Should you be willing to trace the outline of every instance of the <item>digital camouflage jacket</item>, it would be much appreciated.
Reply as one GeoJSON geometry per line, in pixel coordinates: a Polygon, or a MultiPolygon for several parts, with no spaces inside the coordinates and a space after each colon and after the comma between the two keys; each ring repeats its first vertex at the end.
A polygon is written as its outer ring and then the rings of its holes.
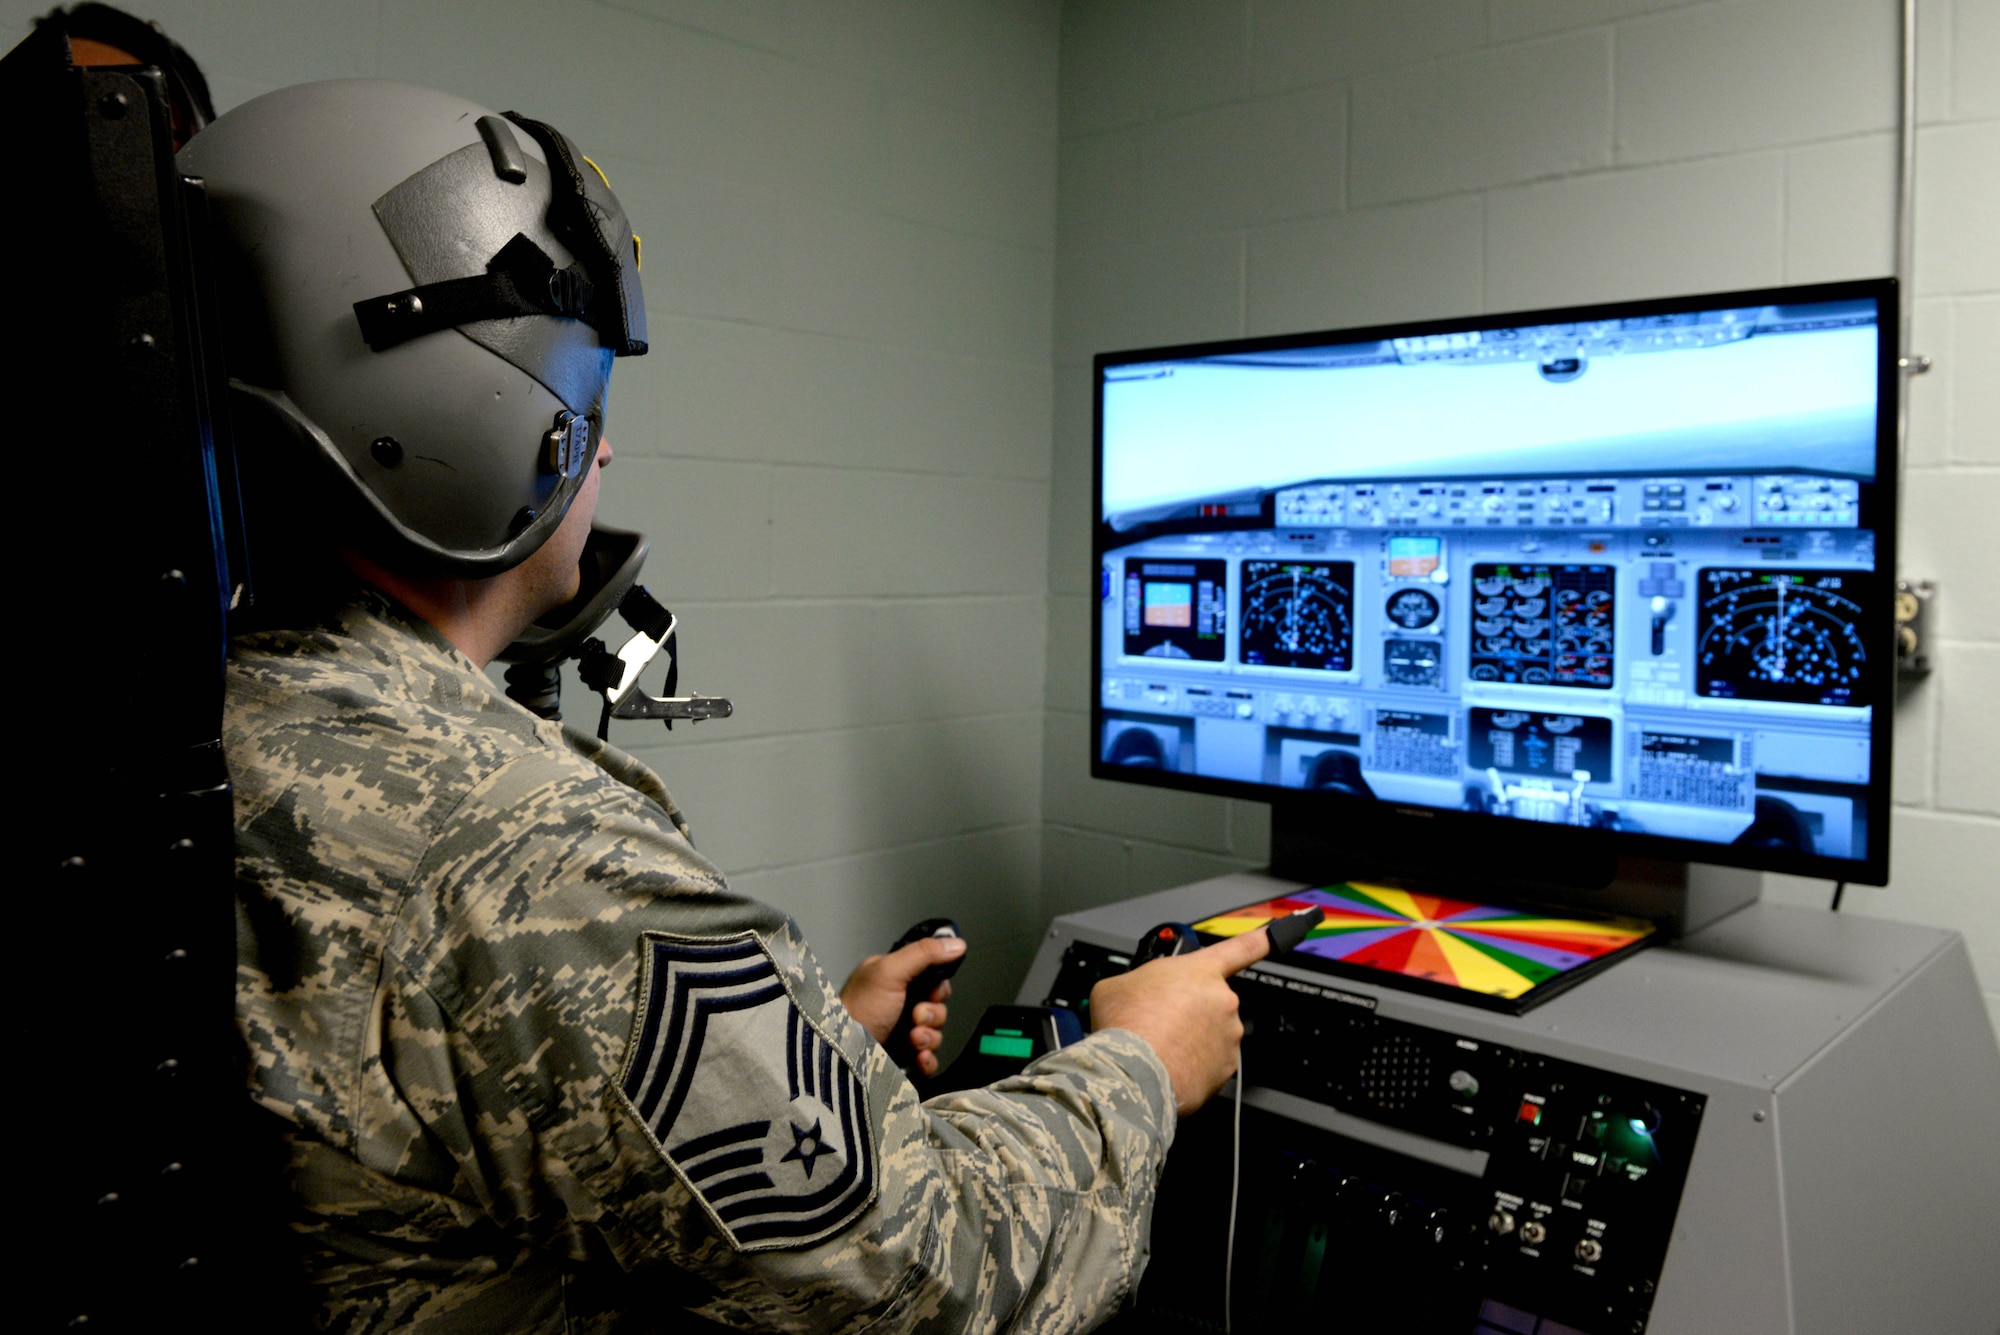
{"type": "Polygon", "coordinates": [[[316,629],[251,635],[232,646],[225,740],[237,793],[239,1020],[252,1056],[252,1097],[286,1122],[296,1219],[324,1327],[345,1332],[643,1331],[691,1329],[690,1311],[735,1328],[778,1331],[1061,1331],[1097,1324],[1137,1285],[1155,1187],[1175,1122],[1169,1077],[1147,1044],[1123,1030],[1100,1033],[1000,1085],[925,1103],[845,1008],[788,917],[737,894],[697,851],[658,776],[627,755],[520,710],[440,634],[380,595],[368,594],[316,629]]]}

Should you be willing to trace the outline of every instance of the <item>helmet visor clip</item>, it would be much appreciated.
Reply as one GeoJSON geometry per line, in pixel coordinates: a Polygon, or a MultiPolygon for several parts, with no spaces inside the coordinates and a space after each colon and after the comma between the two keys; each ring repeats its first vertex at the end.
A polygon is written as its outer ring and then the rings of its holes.
{"type": "Polygon", "coordinates": [[[543,438],[543,465],[546,471],[568,478],[575,478],[582,473],[593,453],[589,418],[564,409],[556,414],[553,427],[543,438]]]}

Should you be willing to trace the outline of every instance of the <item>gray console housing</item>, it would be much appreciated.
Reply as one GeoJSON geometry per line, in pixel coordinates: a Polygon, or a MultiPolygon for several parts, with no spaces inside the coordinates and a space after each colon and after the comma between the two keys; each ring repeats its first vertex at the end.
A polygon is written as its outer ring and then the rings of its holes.
{"type": "MultiPolygon", "coordinates": [[[[1963,940],[1954,932],[1758,902],[1612,966],[1521,1017],[1511,1016],[1351,978],[1337,986],[1375,998],[1380,1016],[1700,1093],[1709,1099],[1647,1328],[1654,1335],[1857,1335],[1920,1330],[1929,1335],[1993,1335],[2000,1330],[2000,1055],[1963,940]]],[[[1128,951],[1144,931],[1164,921],[1190,922],[1297,888],[1298,883],[1243,872],[1056,919],[1018,995],[1025,1005],[1044,1000],[1072,940],[1128,951]]],[[[1244,1100],[1369,1144],[1447,1167],[1467,1159],[1460,1148],[1256,1086],[1252,1071],[1244,1100]]],[[[1321,973],[1271,963],[1256,967],[1320,984],[1336,981],[1321,973]]]]}

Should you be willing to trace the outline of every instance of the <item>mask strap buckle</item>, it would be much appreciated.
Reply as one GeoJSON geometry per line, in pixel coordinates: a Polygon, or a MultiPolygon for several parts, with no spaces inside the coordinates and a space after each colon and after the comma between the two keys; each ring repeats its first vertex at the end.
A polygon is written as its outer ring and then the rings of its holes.
{"type": "Polygon", "coordinates": [[[692,722],[733,716],[733,702],[723,697],[698,694],[675,696],[678,674],[676,650],[678,619],[643,587],[635,584],[619,605],[618,612],[636,631],[614,655],[600,639],[587,640],[579,659],[578,674],[586,686],[602,694],[604,702],[598,732],[599,740],[607,739],[610,718],[663,720],[670,730],[676,718],[692,722]],[[653,696],[639,687],[639,677],[663,650],[669,658],[665,696],[653,696]]]}

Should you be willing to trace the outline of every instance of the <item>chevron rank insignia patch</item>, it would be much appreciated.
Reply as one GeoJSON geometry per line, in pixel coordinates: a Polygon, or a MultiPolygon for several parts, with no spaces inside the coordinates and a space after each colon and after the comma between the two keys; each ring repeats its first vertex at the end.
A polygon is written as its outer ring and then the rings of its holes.
{"type": "Polygon", "coordinates": [[[674,1168],[737,1251],[777,1250],[808,1247],[841,1231],[869,1205],[876,1191],[873,1134],[861,1081],[845,1057],[802,1014],[762,942],[748,933],[717,940],[646,933],[642,938],[641,1004],[621,1081],[624,1095],[674,1168]]]}

